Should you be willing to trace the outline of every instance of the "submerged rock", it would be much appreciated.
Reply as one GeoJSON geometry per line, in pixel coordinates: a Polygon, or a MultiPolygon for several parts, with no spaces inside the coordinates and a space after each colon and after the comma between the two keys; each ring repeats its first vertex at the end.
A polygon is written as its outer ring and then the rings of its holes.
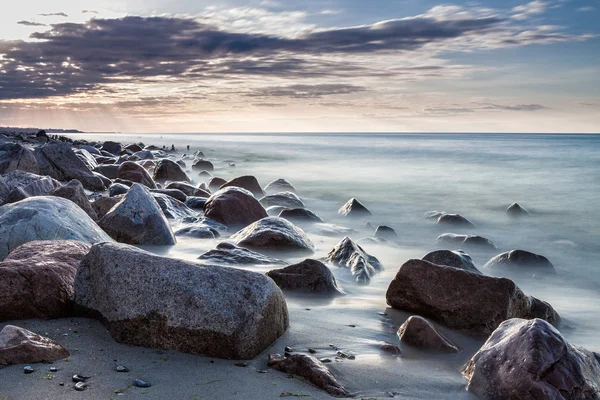
{"type": "Polygon", "coordinates": [[[237,228],[245,227],[267,216],[267,213],[257,200],[252,195],[249,191],[236,187],[230,187],[222,189],[211,195],[205,204],[204,211],[206,216],[229,227],[237,228]]]}
{"type": "Polygon", "coordinates": [[[437,243],[443,243],[452,244],[457,246],[461,246],[478,247],[484,249],[497,249],[497,246],[490,240],[484,237],[475,235],[465,235],[453,233],[444,233],[437,238],[437,243]]]}
{"type": "Polygon", "coordinates": [[[97,216],[87,196],[81,183],[77,180],[72,180],[66,185],[55,189],[48,194],[54,196],[61,197],[70,200],[76,204],[84,211],[94,220],[97,220],[97,216]]]}
{"type": "Polygon", "coordinates": [[[208,186],[210,190],[214,192],[219,190],[221,187],[223,185],[228,182],[226,180],[218,177],[214,177],[210,179],[208,186]]]}
{"type": "Polygon", "coordinates": [[[444,215],[447,213],[443,211],[432,210],[434,211],[429,211],[424,213],[424,218],[429,219],[436,219],[436,220],[443,215],[444,215]]]}
{"type": "Polygon", "coordinates": [[[235,178],[223,184],[220,189],[223,189],[229,187],[239,187],[245,189],[253,194],[255,197],[260,198],[266,196],[256,178],[248,175],[235,178]]]}
{"type": "Polygon", "coordinates": [[[474,224],[466,218],[459,214],[443,214],[437,219],[436,224],[441,225],[452,225],[456,227],[475,228],[474,224]]]}
{"type": "Polygon", "coordinates": [[[0,175],[6,174],[12,171],[19,170],[35,174],[39,174],[39,169],[38,164],[33,152],[29,149],[17,143],[7,143],[1,144],[0,142],[0,175]]]}
{"type": "Polygon", "coordinates": [[[397,333],[401,341],[413,346],[424,349],[435,350],[443,352],[454,353],[459,352],[459,348],[448,339],[440,332],[427,320],[419,316],[410,316],[399,329],[397,333]]]}
{"type": "Polygon", "coordinates": [[[70,355],[69,351],[62,346],[48,338],[44,337],[25,329],[11,325],[6,325],[0,332],[0,368],[4,366],[18,364],[26,364],[42,362],[51,362],[66,358],[70,355]]]}
{"type": "Polygon", "coordinates": [[[515,318],[503,322],[491,335],[486,342],[461,371],[467,380],[467,390],[482,398],[490,400],[519,399],[543,400],[547,399],[566,400],[600,400],[600,363],[593,353],[585,349],[569,344],[555,328],[541,319],[528,320],[515,318]]]}
{"type": "Polygon", "coordinates": [[[194,162],[192,166],[192,170],[209,171],[213,171],[214,169],[214,165],[209,161],[201,159],[199,159],[194,162]]]}
{"type": "Polygon", "coordinates": [[[112,243],[103,243],[94,246],[80,264],[75,283],[75,303],[93,315],[102,316],[102,321],[117,342],[140,346],[170,349],[188,353],[231,359],[252,359],[273,343],[288,328],[288,315],[285,299],[281,291],[271,279],[262,274],[233,268],[206,265],[158,256],[128,245],[112,243]]]}
{"type": "Polygon", "coordinates": [[[155,182],[176,181],[181,181],[190,182],[190,178],[188,176],[183,170],[180,165],[168,159],[162,159],[155,168],[153,178],[155,182]]]}
{"type": "Polygon", "coordinates": [[[383,266],[376,257],[369,254],[359,245],[352,241],[349,237],[345,237],[328,253],[326,260],[334,265],[350,269],[352,274],[358,283],[365,284],[369,283],[371,278],[377,274],[383,271],[383,266]]]}
{"type": "Polygon", "coordinates": [[[189,208],[193,210],[204,210],[204,207],[208,199],[209,198],[203,197],[188,196],[186,199],[184,204],[189,208]]]}
{"type": "Polygon", "coordinates": [[[180,229],[175,232],[175,235],[200,239],[213,239],[220,235],[216,231],[206,227],[189,226],[180,229]]]}
{"type": "Polygon", "coordinates": [[[513,203],[508,207],[506,211],[507,215],[508,215],[512,217],[520,217],[529,215],[529,212],[524,208],[517,203],[513,203]]]}
{"type": "Polygon", "coordinates": [[[154,181],[145,168],[131,161],[126,161],[119,166],[117,174],[117,178],[134,182],[142,184],[152,189],[156,189],[156,185],[154,181]]]}
{"type": "Polygon", "coordinates": [[[444,265],[469,271],[474,273],[481,274],[481,273],[475,266],[471,258],[468,254],[461,250],[452,251],[448,250],[439,250],[428,253],[421,259],[439,265],[444,265]]]}
{"type": "Polygon", "coordinates": [[[372,214],[365,206],[356,199],[353,198],[347,201],[338,211],[338,215],[339,214],[346,217],[356,217],[358,218],[367,216],[371,216],[372,214]]]}
{"type": "Polygon", "coordinates": [[[274,280],[281,289],[285,291],[305,292],[338,295],[343,294],[337,286],[335,278],[327,266],[319,261],[311,259],[307,259],[299,263],[291,265],[281,269],[277,269],[267,272],[267,276],[274,280]]]}
{"type": "Polygon", "coordinates": [[[273,258],[244,248],[238,247],[230,243],[224,242],[218,244],[216,248],[204,253],[197,258],[204,262],[222,265],[287,265],[285,261],[273,258]]]}
{"type": "Polygon", "coordinates": [[[172,198],[182,203],[186,202],[187,196],[182,191],[175,189],[151,189],[150,192],[154,194],[161,194],[172,198]]]}
{"type": "Polygon", "coordinates": [[[301,228],[297,227],[285,219],[277,217],[265,217],[233,235],[231,239],[235,241],[237,246],[270,251],[290,251],[302,253],[311,253],[315,250],[312,242],[301,228]]]}
{"type": "MultiPolygon", "coordinates": [[[[322,223],[323,221],[321,218],[311,211],[307,209],[303,208],[298,208],[288,209],[284,208],[279,212],[278,216],[286,219],[293,223],[300,224],[309,224],[322,223]]],[[[266,213],[270,213],[268,208],[266,213]]]]}
{"type": "Polygon", "coordinates": [[[484,266],[485,269],[488,269],[498,273],[506,272],[551,275],[556,275],[556,271],[552,263],[545,257],[537,254],[522,250],[511,250],[511,251],[499,254],[488,261],[484,266]]]}
{"type": "Polygon", "coordinates": [[[555,325],[560,322],[560,317],[549,304],[533,297],[525,295],[515,283],[509,279],[485,276],[451,267],[437,265],[427,261],[412,259],[403,264],[390,284],[386,294],[387,303],[394,308],[419,314],[436,320],[448,327],[476,334],[490,334],[504,321],[511,318],[542,318],[555,325]]]}
{"type": "Polygon", "coordinates": [[[318,223],[314,225],[320,235],[331,237],[336,237],[357,233],[359,232],[354,229],[338,225],[326,223],[318,223]]]}
{"type": "Polygon", "coordinates": [[[383,225],[381,225],[376,228],[374,235],[375,238],[381,238],[390,240],[394,240],[398,239],[398,235],[393,228],[383,225]]]}
{"type": "Polygon", "coordinates": [[[281,192],[290,192],[295,193],[296,189],[286,180],[282,178],[276,180],[269,183],[265,188],[265,192],[269,194],[273,194],[281,192]]]}
{"type": "Polygon", "coordinates": [[[265,208],[273,206],[280,206],[288,208],[303,208],[306,206],[304,204],[296,194],[292,192],[280,192],[280,193],[268,195],[260,199],[259,201],[265,208]]]}

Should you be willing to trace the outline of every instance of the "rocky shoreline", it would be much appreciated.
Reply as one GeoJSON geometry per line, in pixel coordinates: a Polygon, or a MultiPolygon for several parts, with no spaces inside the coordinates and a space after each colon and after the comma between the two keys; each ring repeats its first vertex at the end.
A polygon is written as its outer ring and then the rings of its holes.
{"type": "MultiPolygon", "coordinates": [[[[87,317],[101,322],[115,342],[147,348],[148,352],[173,351],[227,360],[236,368],[259,364],[257,376],[271,369],[293,374],[336,397],[362,397],[361,388],[327,368],[331,357],[317,357],[311,349],[282,348],[278,340],[294,323],[285,300],[296,292],[320,298],[344,295],[330,268],[346,268],[358,285],[366,285],[384,270],[383,264],[359,244],[362,240],[393,246],[399,235],[388,226],[366,226],[374,232],[357,243],[306,208],[299,191],[283,177],[262,187],[254,176],[242,175],[228,181],[215,175],[215,165],[201,152],[186,152],[139,143],[93,142],[49,135],[42,131],[35,135],[0,134],[0,324],[0,380],[0,400],[9,384],[1,376],[20,367],[21,383],[36,375],[57,376],[41,362],[59,362],[77,350],[19,325],[21,319],[34,326],[47,319],[88,321],[87,317]],[[197,240],[221,238],[223,243],[194,262],[165,258],[134,247],[140,245],[173,246],[180,236],[197,240]],[[320,225],[340,241],[324,258],[292,263],[287,260],[314,256],[315,245],[308,230],[320,225]],[[274,267],[265,275],[236,267],[261,264],[274,267]]],[[[518,249],[493,256],[479,271],[466,252],[448,249],[403,262],[387,289],[386,302],[392,308],[409,314],[398,327],[398,342],[381,344],[380,353],[403,358],[401,346],[409,346],[423,352],[458,353],[467,358],[461,373],[467,378],[463,388],[483,399],[527,398],[536,399],[600,399],[600,355],[567,343],[560,333],[561,317],[549,303],[524,293],[513,280],[486,275],[493,270],[515,274],[556,275],[556,270],[547,257],[518,249]],[[438,326],[486,341],[478,351],[469,352],[439,331],[438,326]]],[[[450,246],[498,248],[490,239],[466,234],[476,225],[462,215],[436,211],[425,214],[437,225],[462,234],[445,233],[437,240],[450,246]]],[[[94,398],[105,398],[110,394],[95,391],[94,378],[74,371],[70,381],[55,383],[70,391],[69,398],[81,391],[94,398]]],[[[338,210],[340,217],[367,222],[372,212],[354,197],[338,210]]],[[[151,395],[157,384],[131,376],[128,383],[151,395]]],[[[505,211],[510,218],[527,218],[532,215],[516,202],[505,211]]],[[[353,360],[356,356],[333,344],[335,361],[353,360]]],[[[326,396],[310,386],[312,396],[326,396]]],[[[282,390],[281,396],[296,395],[293,391],[282,390]]]]}

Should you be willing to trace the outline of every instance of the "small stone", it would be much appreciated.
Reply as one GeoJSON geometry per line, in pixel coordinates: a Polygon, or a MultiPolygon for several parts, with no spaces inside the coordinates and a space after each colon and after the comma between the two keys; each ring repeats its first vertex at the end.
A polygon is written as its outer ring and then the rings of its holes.
{"type": "Polygon", "coordinates": [[[129,372],[129,369],[126,367],[122,365],[118,365],[116,368],[116,371],[119,372],[129,372]]]}
{"type": "Polygon", "coordinates": [[[72,381],[75,382],[84,382],[90,377],[85,377],[81,375],[77,374],[72,376],[72,381]]]}
{"type": "Polygon", "coordinates": [[[134,384],[136,387],[145,388],[151,387],[151,384],[141,379],[135,379],[134,384]]]}
{"type": "Polygon", "coordinates": [[[388,343],[385,343],[380,346],[380,348],[382,351],[391,355],[397,356],[401,355],[401,351],[399,347],[388,343]]]}
{"type": "Polygon", "coordinates": [[[59,385],[59,386],[63,386],[66,384],[64,382],[60,382],[59,385]]]}
{"type": "Polygon", "coordinates": [[[284,348],[285,353],[286,352],[293,352],[293,349],[291,347],[287,346],[284,348]]]}
{"type": "Polygon", "coordinates": [[[233,364],[238,367],[247,367],[247,363],[245,362],[241,362],[233,364]]]}
{"type": "Polygon", "coordinates": [[[74,389],[77,391],[84,391],[86,389],[87,385],[85,382],[81,381],[75,384],[74,389]]]}
{"type": "Polygon", "coordinates": [[[350,324],[346,326],[348,326],[349,327],[354,328],[357,326],[353,324],[350,324]]]}
{"type": "Polygon", "coordinates": [[[35,372],[34,368],[30,366],[25,366],[24,369],[24,373],[26,374],[30,374],[34,372],[35,372]]]}
{"type": "Polygon", "coordinates": [[[310,348],[308,348],[308,352],[312,354],[314,354],[318,352],[314,349],[310,348]]]}
{"type": "Polygon", "coordinates": [[[58,370],[58,368],[56,367],[50,367],[49,371],[52,372],[57,372],[58,370]]]}
{"type": "Polygon", "coordinates": [[[318,360],[321,362],[324,363],[330,363],[333,361],[329,358],[322,358],[318,360]]]}
{"type": "Polygon", "coordinates": [[[258,373],[268,373],[268,370],[257,370],[258,373]]]}

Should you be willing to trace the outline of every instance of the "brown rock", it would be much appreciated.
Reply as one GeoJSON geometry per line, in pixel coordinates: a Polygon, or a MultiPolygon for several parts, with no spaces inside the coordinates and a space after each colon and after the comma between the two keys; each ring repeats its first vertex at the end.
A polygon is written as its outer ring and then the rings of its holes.
{"type": "Polygon", "coordinates": [[[410,316],[399,329],[397,333],[401,341],[416,347],[424,349],[438,350],[444,352],[455,353],[459,351],[458,346],[455,345],[433,326],[430,322],[423,318],[418,316],[410,316]]]}
{"type": "Polygon", "coordinates": [[[239,187],[247,190],[251,193],[258,198],[264,197],[265,194],[257,180],[254,176],[247,175],[249,176],[243,176],[235,178],[225,183],[221,187],[221,189],[229,187],[239,187]]]}
{"type": "Polygon", "coordinates": [[[50,362],[66,358],[70,355],[69,351],[60,345],[48,338],[44,337],[22,328],[11,325],[6,325],[0,332],[0,367],[15,364],[26,364],[42,362],[50,362]]]}
{"type": "Polygon", "coordinates": [[[338,287],[335,278],[327,266],[319,261],[310,259],[307,259],[299,263],[291,265],[281,269],[270,270],[267,274],[282,290],[286,291],[307,292],[325,294],[332,294],[336,295],[343,294],[338,287]]]}
{"type": "Polygon", "coordinates": [[[152,189],[156,189],[156,185],[152,178],[146,170],[141,166],[131,161],[126,161],[121,164],[117,172],[117,178],[133,182],[140,183],[152,189]]]}
{"type": "Polygon", "coordinates": [[[190,179],[187,175],[183,170],[180,165],[172,161],[167,159],[162,159],[158,164],[155,169],[153,178],[155,182],[176,181],[181,181],[190,182],[190,179]]]}
{"type": "Polygon", "coordinates": [[[92,207],[97,216],[98,220],[102,218],[106,213],[122,200],[122,196],[116,196],[114,197],[101,197],[97,199],[92,203],[92,207]]]}
{"type": "Polygon", "coordinates": [[[204,206],[205,216],[230,227],[239,228],[245,227],[263,218],[267,217],[267,213],[257,200],[253,197],[251,193],[244,189],[236,187],[229,187],[218,191],[210,196],[204,206]]]}
{"type": "Polygon", "coordinates": [[[56,189],[49,193],[49,195],[54,196],[65,198],[70,200],[76,204],[91,217],[94,221],[98,220],[97,215],[88,199],[86,194],[82,185],[77,179],[72,180],[66,185],[56,189]]]}

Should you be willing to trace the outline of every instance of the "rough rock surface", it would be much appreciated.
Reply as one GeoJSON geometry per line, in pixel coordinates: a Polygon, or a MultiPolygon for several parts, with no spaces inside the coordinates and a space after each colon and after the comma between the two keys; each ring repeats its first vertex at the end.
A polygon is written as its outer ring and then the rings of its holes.
{"type": "MultiPolygon", "coordinates": [[[[322,223],[323,221],[321,218],[311,211],[307,209],[303,208],[296,208],[290,209],[284,208],[279,212],[278,216],[286,219],[293,223],[298,224],[309,224],[322,223]]],[[[266,212],[269,212],[268,208],[266,212]]]]}
{"type": "Polygon", "coordinates": [[[377,258],[367,253],[361,246],[354,242],[349,237],[345,237],[329,252],[326,258],[328,262],[340,267],[348,268],[358,283],[365,284],[369,283],[371,278],[377,274],[383,271],[383,266],[377,258]]]}
{"type": "Polygon", "coordinates": [[[209,197],[211,193],[208,193],[195,187],[195,186],[189,183],[183,182],[170,182],[166,187],[166,189],[176,189],[182,191],[186,196],[205,197],[209,197]]]}
{"type": "Polygon", "coordinates": [[[265,217],[240,231],[231,237],[238,246],[266,251],[288,251],[300,253],[312,253],[314,250],[314,245],[302,229],[297,227],[285,219],[277,217],[265,217]]]}
{"type": "Polygon", "coordinates": [[[292,192],[280,192],[280,193],[268,195],[260,199],[259,201],[263,207],[267,208],[273,206],[280,206],[288,208],[303,208],[306,206],[304,204],[296,194],[292,192]]]}
{"type": "Polygon", "coordinates": [[[356,218],[365,217],[373,214],[361,203],[355,198],[351,198],[338,210],[338,214],[347,217],[358,217],[356,218]]]}
{"type": "Polygon", "coordinates": [[[42,196],[46,195],[53,190],[61,186],[60,182],[48,176],[43,176],[19,170],[15,170],[3,176],[4,182],[11,191],[18,188],[22,190],[26,197],[35,196],[42,196]]]}
{"type": "Polygon", "coordinates": [[[437,243],[443,243],[452,244],[458,246],[463,246],[474,247],[485,249],[497,249],[497,246],[490,240],[484,237],[476,235],[465,235],[453,233],[444,233],[437,238],[437,243]]]}
{"type": "Polygon", "coordinates": [[[238,269],[201,264],[157,256],[134,247],[115,243],[103,243],[94,246],[80,264],[75,283],[75,301],[78,306],[94,315],[99,316],[116,341],[139,346],[170,349],[190,353],[230,359],[253,359],[285,332],[288,326],[288,314],[285,299],[281,291],[272,280],[262,274],[238,269]]]}
{"type": "Polygon", "coordinates": [[[273,194],[281,192],[290,192],[295,193],[296,189],[286,179],[281,178],[276,180],[269,183],[265,188],[265,192],[269,194],[273,194]]]}
{"type": "Polygon", "coordinates": [[[253,194],[256,198],[261,198],[266,196],[257,180],[254,176],[242,176],[233,179],[225,183],[221,187],[221,189],[229,187],[239,187],[245,189],[253,194]]]}
{"type": "Polygon", "coordinates": [[[156,185],[151,177],[145,168],[131,161],[126,161],[119,166],[117,174],[117,178],[139,183],[140,183],[152,189],[156,189],[156,185]]]}
{"type": "Polygon", "coordinates": [[[513,203],[507,208],[506,212],[509,216],[514,217],[520,217],[529,215],[529,213],[525,208],[521,206],[517,203],[513,203]]]}
{"type": "Polygon", "coordinates": [[[467,389],[481,398],[489,400],[520,399],[543,400],[547,399],[564,400],[600,400],[600,361],[588,350],[569,344],[555,328],[541,319],[526,320],[522,319],[511,319],[502,323],[491,335],[486,342],[461,371],[467,380],[467,389]]]}
{"type": "Polygon", "coordinates": [[[204,210],[204,207],[208,199],[209,198],[202,197],[188,196],[186,199],[184,204],[189,208],[193,210],[204,210]]]}
{"type": "Polygon", "coordinates": [[[429,321],[419,316],[410,316],[399,329],[397,333],[401,341],[410,345],[424,349],[434,350],[443,352],[454,353],[459,352],[459,348],[434,327],[429,321]]]}
{"type": "Polygon", "coordinates": [[[103,150],[107,152],[118,156],[121,153],[122,147],[120,143],[112,141],[105,141],[102,146],[101,150],[103,150]]]}
{"type": "Polygon", "coordinates": [[[44,337],[25,329],[11,325],[6,325],[0,332],[0,367],[9,365],[20,364],[29,364],[41,362],[51,362],[66,358],[70,355],[69,351],[60,345],[48,338],[44,337]]]}
{"type": "Polygon", "coordinates": [[[471,228],[475,228],[474,224],[466,218],[459,214],[444,214],[440,215],[435,224],[442,225],[451,225],[456,227],[471,228]]]}
{"type": "Polygon", "coordinates": [[[130,187],[124,184],[120,183],[114,183],[109,186],[108,191],[109,189],[109,196],[112,197],[119,195],[122,195],[127,193],[130,187]]]}
{"type": "Polygon", "coordinates": [[[335,278],[327,266],[319,261],[311,259],[306,259],[299,263],[291,265],[281,269],[277,269],[267,272],[267,276],[274,280],[281,289],[285,291],[306,292],[333,295],[343,294],[338,287],[335,278]]]}
{"type": "Polygon", "coordinates": [[[36,174],[40,173],[39,172],[38,164],[33,152],[27,148],[17,143],[9,143],[1,144],[0,142],[0,175],[8,173],[15,170],[19,170],[36,174]]]}
{"type": "Polygon", "coordinates": [[[114,197],[100,197],[92,203],[92,207],[97,215],[97,219],[99,220],[111,209],[122,200],[122,195],[114,197]]]}
{"type": "Polygon", "coordinates": [[[176,241],[175,237],[167,220],[160,207],[149,192],[147,188],[139,184],[134,184],[122,200],[100,219],[98,223],[111,237],[122,243],[137,244],[174,245],[176,241]]]}
{"type": "Polygon", "coordinates": [[[26,199],[16,203],[0,206],[0,260],[4,259],[12,250],[24,243],[36,240],[76,240],[91,244],[112,240],[81,208],[69,200],[57,197],[38,196],[26,199]]]}
{"type": "Polygon", "coordinates": [[[177,189],[150,189],[151,193],[156,193],[165,195],[170,197],[183,203],[186,201],[187,197],[183,192],[177,189]]]}
{"type": "Polygon", "coordinates": [[[555,325],[560,322],[560,317],[549,304],[530,296],[525,295],[517,285],[509,279],[484,276],[455,268],[437,265],[423,260],[412,259],[403,264],[390,284],[386,294],[387,303],[393,308],[411,312],[434,319],[448,327],[476,334],[490,334],[504,321],[511,318],[542,318],[555,325]]]}
{"type": "Polygon", "coordinates": [[[218,244],[216,248],[204,253],[197,258],[204,262],[223,265],[287,265],[285,261],[273,258],[244,248],[238,247],[230,243],[224,242],[218,244]]]}
{"type": "Polygon", "coordinates": [[[0,321],[5,320],[31,318],[57,318],[69,316],[72,297],[74,296],[73,285],[78,265],[81,260],[89,251],[90,245],[82,242],[67,240],[45,240],[28,242],[16,248],[0,264],[0,321]]]}
{"type": "Polygon", "coordinates": [[[181,167],[177,163],[167,159],[162,159],[155,168],[153,178],[155,182],[175,181],[179,181],[190,182],[190,178],[188,176],[181,167]]]}
{"type": "Polygon", "coordinates": [[[439,250],[428,253],[421,259],[439,265],[444,265],[469,271],[474,273],[481,274],[481,273],[475,266],[472,259],[468,254],[461,250],[452,251],[448,250],[439,250]]]}
{"type": "Polygon", "coordinates": [[[206,202],[204,208],[205,216],[230,227],[235,228],[245,227],[267,216],[267,213],[257,200],[252,195],[249,191],[236,187],[230,187],[220,190],[210,196],[206,202]]]}
{"type": "Polygon", "coordinates": [[[545,257],[537,254],[522,250],[511,250],[511,251],[499,254],[492,258],[484,265],[484,269],[488,269],[499,273],[503,272],[524,273],[530,273],[546,275],[555,275],[556,271],[552,263],[545,257]]]}
{"type": "Polygon", "coordinates": [[[50,196],[55,196],[64,198],[70,200],[76,204],[84,211],[94,220],[97,220],[97,215],[88,199],[83,187],[81,183],[77,180],[72,180],[66,185],[58,188],[54,190],[49,193],[50,196]]]}

